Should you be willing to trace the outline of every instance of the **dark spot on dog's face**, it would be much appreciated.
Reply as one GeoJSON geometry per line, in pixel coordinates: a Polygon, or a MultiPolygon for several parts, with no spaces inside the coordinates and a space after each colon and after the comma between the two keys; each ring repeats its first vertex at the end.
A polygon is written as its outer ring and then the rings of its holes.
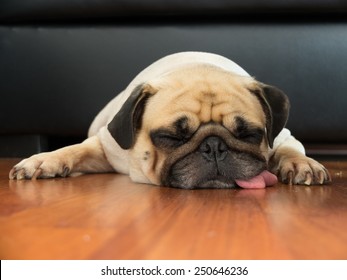
{"type": "Polygon", "coordinates": [[[148,160],[150,156],[150,152],[149,151],[145,151],[144,155],[143,160],[148,160]]]}

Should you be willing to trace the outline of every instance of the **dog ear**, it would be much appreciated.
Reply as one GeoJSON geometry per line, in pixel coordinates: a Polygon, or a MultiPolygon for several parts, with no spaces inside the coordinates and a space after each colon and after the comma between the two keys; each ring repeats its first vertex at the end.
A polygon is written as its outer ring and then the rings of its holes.
{"type": "Polygon", "coordinates": [[[268,144],[272,149],[274,140],[281,131],[285,126],[288,119],[289,113],[290,103],[288,98],[284,92],[277,88],[273,86],[262,84],[260,84],[260,90],[251,90],[256,95],[262,106],[266,116],[266,125],[268,144]]]}
{"type": "Polygon", "coordinates": [[[130,149],[134,144],[137,131],[141,128],[142,122],[142,117],[145,109],[146,103],[150,96],[155,93],[153,88],[145,83],[145,85],[141,84],[134,89],[129,97],[123,105],[119,111],[114,117],[112,121],[108,125],[108,130],[112,136],[122,149],[130,149]]]}

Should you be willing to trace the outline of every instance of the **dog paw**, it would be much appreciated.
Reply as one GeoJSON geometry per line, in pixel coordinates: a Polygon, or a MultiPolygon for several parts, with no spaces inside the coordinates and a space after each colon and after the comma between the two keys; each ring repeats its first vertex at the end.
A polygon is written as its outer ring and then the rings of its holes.
{"type": "Polygon", "coordinates": [[[70,169],[66,163],[59,157],[52,155],[52,153],[40,153],[42,154],[35,155],[29,158],[23,160],[13,167],[9,174],[9,178],[18,180],[27,179],[48,178],[52,178],[57,176],[62,177],[66,177],[70,173],[70,169]]]}
{"type": "Polygon", "coordinates": [[[280,181],[287,184],[310,185],[325,184],[331,182],[331,178],[329,173],[327,169],[322,165],[313,159],[305,156],[300,156],[302,157],[286,158],[281,160],[278,166],[274,172],[278,176],[280,181]]]}

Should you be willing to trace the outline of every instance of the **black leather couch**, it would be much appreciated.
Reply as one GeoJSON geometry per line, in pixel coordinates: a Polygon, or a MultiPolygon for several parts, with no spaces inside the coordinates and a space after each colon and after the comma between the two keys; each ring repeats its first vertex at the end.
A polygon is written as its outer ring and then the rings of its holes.
{"type": "Polygon", "coordinates": [[[347,143],[347,1],[301,0],[234,0],[184,0],[57,0],[53,1],[37,0],[28,1],[16,0],[1,0],[0,8],[0,157],[17,156],[21,157],[80,141],[85,137],[89,125],[99,110],[116,94],[123,89],[134,76],[146,66],[162,56],[179,51],[205,51],[217,53],[230,58],[259,80],[277,86],[286,92],[290,98],[292,107],[288,126],[298,139],[309,145],[338,146],[347,143]]]}

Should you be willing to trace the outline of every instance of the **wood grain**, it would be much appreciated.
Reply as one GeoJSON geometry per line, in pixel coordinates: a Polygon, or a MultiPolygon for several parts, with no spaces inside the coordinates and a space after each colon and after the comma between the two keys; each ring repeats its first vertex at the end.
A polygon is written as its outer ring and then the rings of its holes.
{"type": "Polygon", "coordinates": [[[323,162],[330,171],[334,182],[328,186],[288,186],[280,184],[261,190],[231,189],[227,190],[184,190],[132,183],[126,175],[112,174],[88,175],[72,178],[18,181],[8,180],[8,172],[17,159],[0,159],[0,259],[7,259],[347,259],[347,161],[339,160],[323,162]]]}

